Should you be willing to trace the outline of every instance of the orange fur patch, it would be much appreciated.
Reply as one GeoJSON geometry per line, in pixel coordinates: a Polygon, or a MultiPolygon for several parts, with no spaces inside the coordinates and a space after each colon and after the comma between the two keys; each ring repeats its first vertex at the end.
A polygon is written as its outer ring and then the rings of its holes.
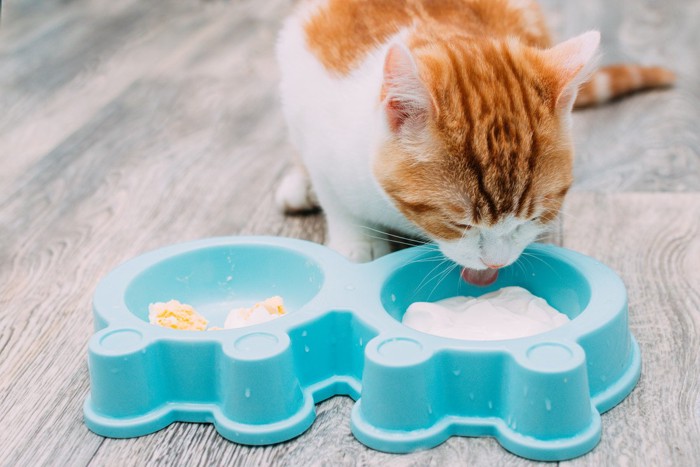
{"type": "Polygon", "coordinates": [[[575,104],[576,108],[581,108],[602,103],[631,93],[643,90],[671,86],[675,81],[675,74],[671,71],[661,67],[652,66],[648,67],[632,64],[617,64],[603,67],[594,74],[589,81],[583,84],[580,89],[575,104]]]}
{"type": "MultiPolygon", "coordinates": [[[[404,41],[416,63],[419,76],[434,103],[423,129],[423,137],[392,138],[378,153],[374,168],[376,178],[404,215],[433,237],[449,240],[458,239],[469,226],[492,226],[510,215],[526,220],[538,215],[542,222],[549,222],[556,216],[572,180],[572,147],[555,103],[562,84],[554,63],[546,63],[537,49],[552,45],[541,12],[535,3],[524,0],[330,0],[311,15],[305,25],[306,41],[310,50],[331,74],[345,75],[356,69],[366,56],[403,28],[409,28],[404,41]]],[[[391,129],[397,134],[402,132],[398,124],[391,129]]]]}
{"type": "MultiPolygon", "coordinates": [[[[432,236],[448,240],[457,239],[469,225],[492,226],[510,215],[525,220],[538,216],[543,223],[551,222],[556,216],[572,181],[573,154],[568,129],[563,127],[562,106],[557,105],[563,89],[572,98],[574,90],[564,88],[582,67],[563,67],[571,53],[566,49],[559,50],[561,57],[549,58],[540,50],[552,45],[541,11],[534,0],[326,0],[307,18],[304,28],[307,47],[330,73],[343,76],[351,73],[367,56],[404,28],[406,32],[403,40],[416,64],[419,79],[429,93],[433,107],[421,110],[428,115],[421,121],[420,134],[405,134],[402,127],[408,112],[397,99],[387,101],[384,87],[381,94],[394,137],[379,150],[374,169],[376,178],[404,215],[432,236]]],[[[670,85],[674,75],[663,68],[622,65],[604,68],[581,88],[575,103],[578,107],[598,103],[639,89],[670,85]]]]}
{"type": "Polygon", "coordinates": [[[550,37],[538,6],[533,2],[531,7],[536,24],[531,24],[530,18],[524,18],[520,9],[507,0],[328,0],[327,4],[312,15],[305,25],[306,40],[310,50],[329,71],[344,75],[353,70],[369,52],[382,44],[404,27],[414,26],[417,32],[429,32],[444,39],[455,37],[485,37],[498,38],[515,37],[530,46],[545,47],[550,46],[550,37]]]}
{"type": "Polygon", "coordinates": [[[556,76],[531,49],[513,46],[507,41],[465,39],[442,42],[416,34],[408,41],[423,81],[437,104],[426,130],[432,135],[422,147],[406,147],[398,137],[379,151],[374,174],[405,216],[434,236],[448,240],[458,238],[462,231],[454,219],[466,219],[470,225],[491,226],[510,215],[526,220],[538,214],[544,223],[555,217],[571,182],[573,151],[555,105],[556,76]]]}

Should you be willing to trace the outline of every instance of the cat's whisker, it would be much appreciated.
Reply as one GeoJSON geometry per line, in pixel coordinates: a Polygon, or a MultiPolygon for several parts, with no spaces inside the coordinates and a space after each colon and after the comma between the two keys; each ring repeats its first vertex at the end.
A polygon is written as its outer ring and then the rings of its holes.
{"type": "Polygon", "coordinates": [[[558,216],[563,218],[575,220],[577,221],[580,220],[579,216],[577,216],[569,212],[562,209],[562,210],[559,211],[558,216]]]}
{"type": "Polygon", "coordinates": [[[408,264],[407,262],[407,266],[411,266],[420,264],[433,263],[441,261],[446,261],[442,258],[438,257],[434,257],[432,258],[426,258],[411,260],[408,264]]]}
{"type": "Polygon", "coordinates": [[[431,297],[437,288],[459,265],[455,263],[454,263],[448,268],[444,270],[440,277],[440,278],[437,283],[436,283],[428,296],[431,297]]]}
{"type": "Polygon", "coordinates": [[[467,229],[465,229],[462,233],[461,237],[459,241],[460,243],[466,240],[467,234],[468,236],[469,230],[467,229]]]}
{"type": "Polygon", "coordinates": [[[375,239],[388,241],[392,243],[408,247],[425,249],[427,250],[433,248],[432,242],[407,237],[384,231],[364,225],[354,224],[359,228],[373,232],[379,235],[373,235],[367,232],[363,233],[366,237],[375,239]]]}
{"type": "Polygon", "coordinates": [[[430,244],[431,242],[429,241],[408,237],[378,229],[364,225],[354,224],[363,229],[369,230],[380,234],[392,239],[397,239],[413,243],[420,245],[430,244]]]}
{"type": "Polygon", "coordinates": [[[367,238],[371,238],[381,240],[387,240],[392,242],[398,244],[410,247],[420,248],[427,249],[429,245],[425,244],[421,244],[411,243],[394,239],[388,239],[382,236],[376,235],[371,235],[366,233],[364,234],[367,238]]]}
{"type": "Polygon", "coordinates": [[[413,260],[412,260],[408,263],[409,265],[439,261],[444,261],[445,259],[441,257],[431,257],[427,258],[421,258],[413,260]]]}
{"type": "Polygon", "coordinates": [[[528,272],[528,270],[526,266],[526,261],[522,262],[524,263],[520,263],[520,267],[524,276],[526,276],[528,272]]]}
{"type": "Polygon", "coordinates": [[[429,271],[422,280],[416,288],[416,291],[414,292],[414,296],[419,292],[423,289],[422,288],[432,281],[434,279],[430,279],[431,274],[449,260],[448,259],[444,259],[429,271]]]}
{"type": "MultiPolygon", "coordinates": [[[[368,238],[373,238],[379,240],[383,240],[390,241],[397,244],[411,247],[427,249],[431,245],[427,242],[423,243],[416,243],[394,239],[392,238],[387,238],[381,235],[372,235],[368,233],[364,233],[363,235],[368,238]]],[[[376,231],[381,234],[384,234],[384,232],[376,231]]]]}
{"type": "Polygon", "coordinates": [[[521,255],[523,265],[522,263],[522,265],[524,274],[527,274],[526,264],[534,270],[534,268],[530,262],[530,258],[524,255],[521,255]]]}
{"type": "MultiPolygon", "coordinates": [[[[566,205],[565,203],[559,210],[558,212],[558,216],[560,216],[570,218],[575,220],[579,220],[578,216],[576,216],[572,214],[567,210],[566,205]]],[[[554,198],[547,196],[543,196],[540,200],[544,202],[549,201],[556,201],[560,200],[558,198],[554,198]]]]}
{"type": "MultiPolygon", "coordinates": [[[[430,271],[430,272],[424,279],[416,290],[414,296],[421,290],[431,282],[437,281],[433,288],[427,297],[433,296],[432,295],[441,282],[445,280],[454,270],[461,267],[461,265],[457,263],[452,263],[450,266],[430,277],[435,270],[440,267],[445,263],[452,262],[447,258],[443,260],[443,261],[430,271]]],[[[458,282],[457,288],[459,288],[459,284],[458,282]]]]}
{"type": "MultiPolygon", "coordinates": [[[[457,281],[456,285],[455,290],[459,290],[461,288],[462,282],[462,274],[460,273],[461,274],[457,274],[456,279],[457,277],[457,281]]],[[[457,264],[457,266],[461,267],[462,266],[457,264]]]]}
{"type": "Polygon", "coordinates": [[[561,276],[557,270],[550,264],[542,258],[536,254],[528,253],[523,252],[523,255],[525,255],[525,257],[534,259],[538,260],[544,264],[550,269],[560,278],[561,278],[561,276]]]}
{"type": "Polygon", "coordinates": [[[365,233],[364,236],[368,238],[378,239],[379,240],[383,240],[400,245],[411,247],[426,248],[427,246],[426,244],[414,243],[397,239],[389,238],[379,235],[373,235],[365,233]]]}
{"type": "Polygon", "coordinates": [[[445,277],[446,273],[448,273],[448,269],[447,268],[439,272],[435,277],[435,284],[427,296],[428,299],[430,299],[435,291],[437,287],[445,277]]]}
{"type": "Polygon", "coordinates": [[[551,267],[551,265],[549,265],[541,258],[540,258],[533,254],[529,253],[523,253],[523,258],[527,263],[532,270],[533,272],[535,269],[535,265],[534,260],[536,259],[541,261],[551,267]]]}
{"type": "Polygon", "coordinates": [[[539,242],[546,239],[548,235],[554,232],[555,230],[554,228],[550,228],[548,229],[547,229],[543,232],[537,235],[533,241],[533,243],[535,242],[539,242]]]}
{"type": "MultiPolygon", "coordinates": [[[[522,260],[521,262],[519,257],[514,264],[515,265],[520,268],[520,270],[524,276],[527,272],[524,267],[524,262],[525,258],[523,258],[523,262],[522,260]]],[[[522,255],[521,253],[521,257],[522,259],[522,255]]]]}

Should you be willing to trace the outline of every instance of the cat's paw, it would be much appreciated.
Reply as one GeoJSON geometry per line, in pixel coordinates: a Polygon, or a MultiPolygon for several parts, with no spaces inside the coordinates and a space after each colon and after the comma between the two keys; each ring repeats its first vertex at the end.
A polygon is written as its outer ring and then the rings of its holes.
{"type": "Polygon", "coordinates": [[[391,251],[389,242],[385,240],[372,238],[368,239],[340,239],[334,240],[332,237],[328,242],[328,246],[346,257],[352,261],[361,263],[371,261],[387,254],[391,251]]]}
{"type": "Polygon", "coordinates": [[[307,174],[300,168],[294,167],[285,175],[277,189],[275,196],[275,204],[281,212],[289,214],[307,212],[315,210],[319,208],[319,204],[307,174]]]}

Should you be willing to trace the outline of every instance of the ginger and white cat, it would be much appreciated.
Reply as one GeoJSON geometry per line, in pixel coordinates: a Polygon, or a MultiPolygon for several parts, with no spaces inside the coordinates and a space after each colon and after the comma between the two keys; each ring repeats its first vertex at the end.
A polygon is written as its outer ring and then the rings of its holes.
{"type": "MultiPolygon", "coordinates": [[[[283,109],[293,142],[301,157],[277,190],[276,201],[287,213],[312,209],[320,203],[327,216],[329,246],[357,261],[366,261],[389,252],[388,240],[381,232],[389,231],[436,242],[445,255],[465,267],[464,278],[481,285],[495,280],[498,268],[512,263],[557,215],[572,180],[573,147],[570,132],[570,114],[580,86],[590,78],[600,34],[593,30],[553,47],[540,9],[533,0],[324,0],[303,3],[283,26],[278,44],[283,109]]],[[[583,88],[579,105],[595,103],[635,89],[668,84],[674,77],[663,69],[622,66],[600,71],[583,88]]]]}

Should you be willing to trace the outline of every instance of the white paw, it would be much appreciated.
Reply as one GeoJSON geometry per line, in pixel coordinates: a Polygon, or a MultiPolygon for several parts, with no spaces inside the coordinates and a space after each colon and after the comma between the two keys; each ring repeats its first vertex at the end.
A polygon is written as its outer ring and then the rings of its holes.
{"type": "Polygon", "coordinates": [[[275,196],[275,203],[279,210],[285,213],[298,213],[317,209],[319,205],[309,179],[305,172],[299,168],[294,167],[285,175],[277,189],[275,196]]]}
{"type": "Polygon", "coordinates": [[[345,256],[352,261],[357,262],[368,262],[385,255],[391,251],[389,242],[382,239],[338,239],[330,238],[328,242],[328,246],[338,252],[345,256]]]}

